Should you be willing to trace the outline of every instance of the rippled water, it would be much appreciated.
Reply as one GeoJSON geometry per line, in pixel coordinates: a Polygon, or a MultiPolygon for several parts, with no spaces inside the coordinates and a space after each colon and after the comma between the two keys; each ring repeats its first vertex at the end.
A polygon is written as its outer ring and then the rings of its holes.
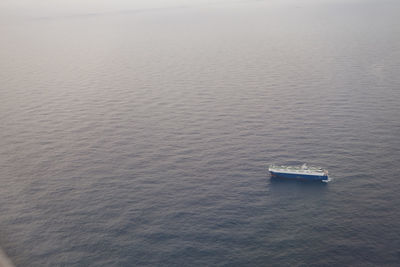
{"type": "Polygon", "coordinates": [[[2,39],[0,46],[0,244],[17,266],[131,266],[136,265],[173,266],[358,265],[397,265],[400,261],[400,171],[400,26],[398,18],[400,6],[396,1],[282,1],[226,2],[95,12],[71,11],[56,15],[37,13],[0,20],[2,39]],[[304,162],[328,168],[333,182],[318,184],[270,180],[266,170],[268,164],[300,164],[304,162]]]}

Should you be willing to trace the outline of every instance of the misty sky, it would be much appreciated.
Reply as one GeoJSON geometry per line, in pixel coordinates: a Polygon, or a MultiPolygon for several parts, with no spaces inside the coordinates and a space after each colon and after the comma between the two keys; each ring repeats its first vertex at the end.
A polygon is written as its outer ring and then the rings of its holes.
{"type": "Polygon", "coordinates": [[[127,10],[162,8],[185,7],[194,7],[216,5],[222,7],[227,4],[235,4],[239,5],[243,3],[256,2],[262,2],[273,5],[301,5],[313,3],[337,2],[370,2],[374,0],[136,0],[132,1],[128,0],[16,0],[2,0],[0,3],[0,20],[5,20],[14,17],[18,18],[22,17],[35,18],[44,16],[71,15],[90,13],[94,13],[115,12],[127,10]]]}

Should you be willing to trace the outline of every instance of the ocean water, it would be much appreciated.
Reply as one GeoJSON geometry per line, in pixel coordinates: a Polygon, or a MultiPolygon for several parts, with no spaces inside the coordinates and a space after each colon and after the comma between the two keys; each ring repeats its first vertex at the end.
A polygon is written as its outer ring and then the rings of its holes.
{"type": "Polygon", "coordinates": [[[1,3],[0,23],[0,245],[17,266],[376,266],[398,266],[400,262],[400,30],[398,1],[333,1],[218,1],[129,3],[121,0],[113,3],[105,1],[100,5],[90,1],[81,4],[77,1],[37,6],[28,1],[20,5],[8,1],[1,3]],[[311,183],[271,180],[267,172],[268,164],[301,164],[305,162],[327,168],[333,181],[326,183],[311,183]]]}

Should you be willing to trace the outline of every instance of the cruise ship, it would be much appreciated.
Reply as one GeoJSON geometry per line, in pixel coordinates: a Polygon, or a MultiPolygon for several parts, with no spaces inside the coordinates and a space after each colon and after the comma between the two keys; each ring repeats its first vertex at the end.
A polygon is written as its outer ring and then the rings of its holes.
{"type": "Polygon", "coordinates": [[[301,166],[289,166],[271,165],[268,169],[272,177],[288,179],[293,179],[313,181],[328,181],[328,171],[321,168],[315,167],[308,167],[305,163],[301,166]]]}

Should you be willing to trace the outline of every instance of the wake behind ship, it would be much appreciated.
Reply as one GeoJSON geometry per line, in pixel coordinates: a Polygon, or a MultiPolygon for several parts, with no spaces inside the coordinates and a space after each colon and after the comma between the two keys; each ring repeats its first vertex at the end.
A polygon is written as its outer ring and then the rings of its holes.
{"type": "Polygon", "coordinates": [[[269,167],[269,171],[272,177],[288,179],[292,179],[312,181],[328,181],[328,171],[321,168],[315,167],[308,167],[305,163],[301,166],[286,166],[272,165],[269,167]]]}

